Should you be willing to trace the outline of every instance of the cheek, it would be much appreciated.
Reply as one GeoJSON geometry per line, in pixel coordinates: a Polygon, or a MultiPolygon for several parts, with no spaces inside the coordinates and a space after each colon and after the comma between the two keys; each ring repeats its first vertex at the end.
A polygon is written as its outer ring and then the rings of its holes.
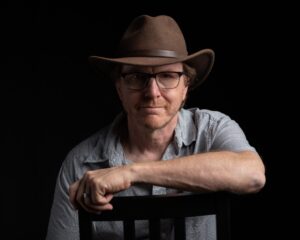
{"type": "Polygon", "coordinates": [[[120,91],[118,92],[119,94],[119,98],[123,108],[125,111],[126,112],[128,112],[128,98],[126,98],[126,96],[124,92],[120,91]]]}
{"type": "Polygon", "coordinates": [[[125,90],[121,88],[117,88],[118,95],[124,109],[124,110],[128,111],[131,107],[135,105],[136,99],[135,101],[135,96],[134,96],[125,90]]]}
{"type": "Polygon", "coordinates": [[[119,98],[121,101],[122,102],[123,102],[125,98],[125,94],[123,89],[122,89],[120,81],[119,83],[118,81],[115,85],[117,93],[118,93],[119,98]]]}
{"type": "Polygon", "coordinates": [[[119,98],[121,102],[124,107],[126,106],[128,101],[128,97],[126,97],[126,93],[123,92],[125,91],[119,91],[118,94],[119,94],[119,98]]]}

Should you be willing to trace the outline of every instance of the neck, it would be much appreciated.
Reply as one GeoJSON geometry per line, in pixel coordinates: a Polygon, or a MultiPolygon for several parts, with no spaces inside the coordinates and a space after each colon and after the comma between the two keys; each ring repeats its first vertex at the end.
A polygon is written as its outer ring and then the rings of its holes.
{"type": "Polygon", "coordinates": [[[124,139],[123,144],[126,154],[131,155],[140,155],[144,156],[149,159],[155,160],[159,160],[162,156],[173,137],[174,133],[177,123],[178,115],[175,115],[166,125],[160,128],[154,129],[139,125],[129,120],[128,121],[128,133],[126,138],[124,139]]]}

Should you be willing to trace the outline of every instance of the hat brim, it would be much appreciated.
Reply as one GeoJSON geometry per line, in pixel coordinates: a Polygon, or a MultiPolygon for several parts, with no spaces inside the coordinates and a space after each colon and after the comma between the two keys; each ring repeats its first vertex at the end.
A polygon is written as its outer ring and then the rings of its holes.
{"type": "Polygon", "coordinates": [[[111,64],[122,64],[140,66],[159,66],[164,65],[181,62],[187,63],[187,64],[195,69],[197,73],[197,77],[196,80],[190,88],[193,89],[203,83],[209,74],[213,66],[215,57],[214,51],[210,49],[204,49],[197,52],[182,58],[155,57],[131,57],[113,58],[109,58],[97,56],[90,56],[89,59],[90,63],[96,68],[96,70],[102,73],[107,74],[108,69],[111,64]]]}

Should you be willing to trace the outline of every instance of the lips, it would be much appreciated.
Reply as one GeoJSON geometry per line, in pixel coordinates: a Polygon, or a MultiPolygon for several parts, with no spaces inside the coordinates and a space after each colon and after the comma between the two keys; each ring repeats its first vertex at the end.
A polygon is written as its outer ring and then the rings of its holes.
{"type": "Polygon", "coordinates": [[[139,108],[163,108],[163,106],[142,106],[139,108]]]}
{"type": "Polygon", "coordinates": [[[156,114],[160,113],[163,108],[164,110],[164,107],[158,106],[142,106],[139,108],[140,110],[141,111],[148,114],[156,114]]]}
{"type": "Polygon", "coordinates": [[[162,106],[142,106],[138,108],[141,110],[150,110],[148,111],[152,110],[154,111],[157,110],[164,109],[164,107],[162,106]]]}

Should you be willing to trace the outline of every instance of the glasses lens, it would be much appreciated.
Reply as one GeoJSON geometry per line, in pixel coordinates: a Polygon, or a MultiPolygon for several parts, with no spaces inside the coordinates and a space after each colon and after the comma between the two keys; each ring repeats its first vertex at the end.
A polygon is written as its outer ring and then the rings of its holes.
{"type": "Polygon", "coordinates": [[[176,72],[162,72],[157,74],[157,79],[161,88],[176,88],[178,85],[181,74],[182,73],[176,72]]]}
{"type": "Polygon", "coordinates": [[[158,86],[163,89],[168,89],[175,88],[178,86],[180,78],[183,73],[181,72],[161,72],[156,74],[144,73],[136,72],[138,73],[131,73],[123,74],[122,76],[126,85],[129,89],[138,90],[144,89],[147,85],[149,81],[150,78],[155,77],[157,82],[158,86]]]}
{"type": "Polygon", "coordinates": [[[139,90],[144,88],[149,78],[147,74],[143,73],[130,73],[123,76],[125,84],[126,84],[128,88],[133,89],[139,90]]]}

